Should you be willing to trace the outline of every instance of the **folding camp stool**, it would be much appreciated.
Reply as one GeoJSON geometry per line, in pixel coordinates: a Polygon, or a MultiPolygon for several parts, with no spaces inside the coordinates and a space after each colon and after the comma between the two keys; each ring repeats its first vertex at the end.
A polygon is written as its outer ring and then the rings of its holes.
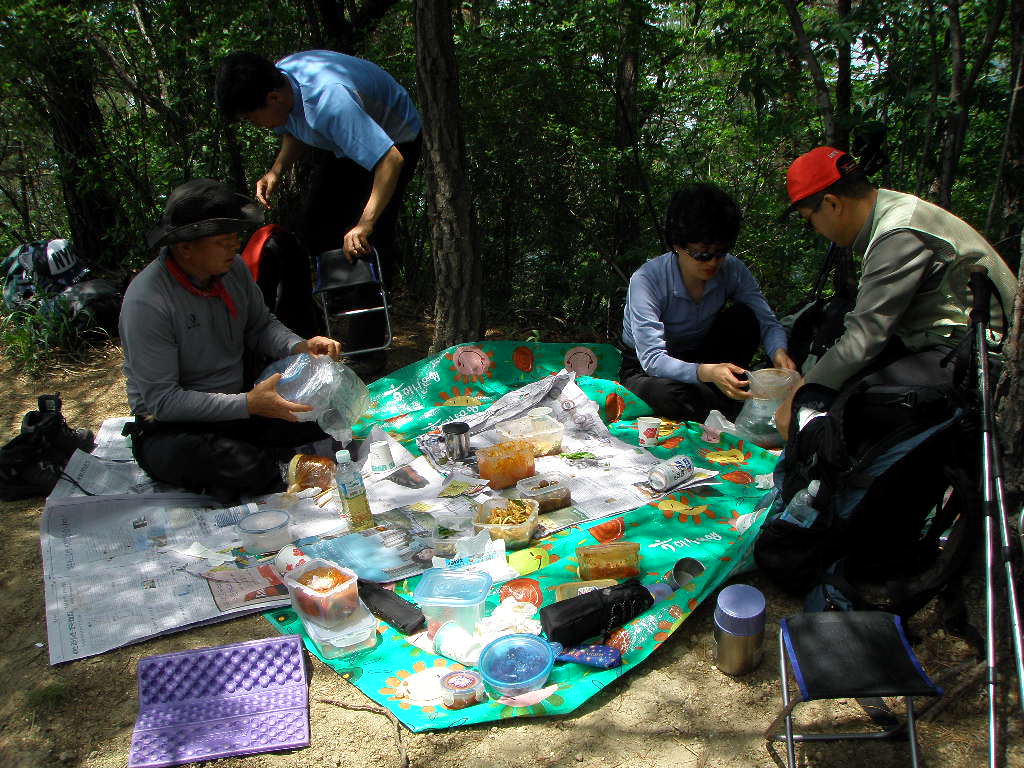
{"type": "Polygon", "coordinates": [[[780,622],[779,645],[783,709],[766,735],[771,741],[787,741],[788,766],[796,767],[795,742],[859,739],[885,739],[901,733],[905,725],[901,722],[889,729],[851,733],[794,733],[793,708],[802,701],[828,699],[903,696],[906,702],[906,729],[910,744],[912,766],[918,766],[916,735],[912,696],[939,696],[943,692],[929,679],[908,643],[898,616],[880,611],[844,612],[802,613],[780,622]],[[800,697],[791,700],[788,677],[790,667],[800,690],[800,697]],[[779,719],[785,717],[785,735],[774,733],[779,719]]]}
{"type": "Polygon", "coordinates": [[[345,336],[344,327],[353,317],[383,312],[385,331],[383,343],[377,346],[343,350],[346,357],[388,349],[392,342],[392,334],[389,307],[383,282],[379,254],[375,248],[369,257],[361,257],[349,262],[342,249],[321,252],[317,258],[317,280],[313,291],[323,312],[326,334],[334,339],[345,336]],[[353,306],[363,297],[372,297],[371,306],[366,307],[353,306]]]}

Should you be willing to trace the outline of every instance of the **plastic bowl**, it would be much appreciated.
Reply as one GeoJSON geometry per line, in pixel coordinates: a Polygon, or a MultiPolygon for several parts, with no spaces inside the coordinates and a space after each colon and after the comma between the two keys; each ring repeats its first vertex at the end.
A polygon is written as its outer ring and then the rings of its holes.
{"type": "Polygon", "coordinates": [[[474,525],[477,531],[487,530],[492,540],[505,540],[506,549],[515,549],[524,547],[528,545],[536,529],[538,522],[539,505],[537,501],[532,499],[520,499],[515,501],[527,504],[531,510],[526,520],[522,523],[512,524],[488,523],[491,514],[495,509],[508,506],[510,500],[505,498],[490,498],[479,506],[474,517],[474,525]]]}
{"type": "Polygon", "coordinates": [[[750,391],[753,398],[772,400],[784,400],[792,389],[799,379],[800,373],[791,370],[771,368],[767,368],[749,372],[749,381],[750,391]]]}
{"type": "Polygon", "coordinates": [[[550,675],[555,658],[562,650],[560,645],[551,643],[539,637],[529,634],[512,634],[498,638],[484,647],[479,657],[478,666],[486,687],[496,697],[514,697],[542,688],[550,675]]]}
{"type": "Polygon", "coordinates": [[[293,538],[290,531],[291,515],[286,511],[279,509],[264,509],[245,515],[237,525],[243,548],[249,554],[263,554],[278,551],[292,542],[293,538]]]}

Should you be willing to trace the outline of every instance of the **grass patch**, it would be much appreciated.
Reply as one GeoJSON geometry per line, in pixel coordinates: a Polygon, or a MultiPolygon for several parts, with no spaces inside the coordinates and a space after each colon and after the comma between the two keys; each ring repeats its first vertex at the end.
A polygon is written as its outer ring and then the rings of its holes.
{"type": "Polygon", "coordinates": [[[94,323],[87,310],[72,320],[71,313],[58,304],[45,304],[56,300],[44,298],[25,302],[14,309],[0,314],[0,349],[16,371],[36,376],[53,366],[54,362],[79,360],[110,340],[108,335],[94,323]]]}
{"type": "Polygon", "coordinates": [[[51,682],[43,685],[28,692],[25,698],[27,706],[35,710],[51,710],[59,708],[70,700],[71,692],[68,686],[60,682],[51,682]]]}

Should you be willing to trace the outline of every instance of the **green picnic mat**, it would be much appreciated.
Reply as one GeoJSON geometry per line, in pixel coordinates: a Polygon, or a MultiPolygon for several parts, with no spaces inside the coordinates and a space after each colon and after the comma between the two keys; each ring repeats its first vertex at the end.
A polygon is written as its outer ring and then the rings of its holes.
{"type": "MultiPolygon", "coordinates": [[[[439,668],[462,669],[461,664],[413,647],[398,632],[381,622],[375,647],[326,663],[391,712],[413,731],[440,729],[507,718],[567,713],[645,660],[731,574],[750,566],[750,550],[764,516],[754,509],[764,493],[755,486],[756,476],[771,473],[777,457],[726,434],[707,433],[699,424],[662,422],[661,444],[651,450],[659,458],[686,453],[696,465],[719,470],[718,484],[673,494],[622,515],[560,530],[526,551],[537,570],[492,589],[486,604],[488,613],[509,593],[544,604],[554,601],[554,586],[577,579],[575,547],[622,539],[641,543],[641,580],[648,583],[664,578],[681,557],[695,557],[706,566],[703,575],[613,634],[609,642],[623,652],[623,666],[606,671],[573,664],[557,664],[547,684],[558,689],[537,704],[513,708],[493,699],[465,709],[448,710],[434,702],[419,702],[399,697],[400,684],[417,674],[434,674],[439,668]]],[[[361,435],[375,422],[417,454],[414,438],[433,426],[486,407],[507,392],[568,367],[578,372],[577,384],[595,402],[614,436],[628,443],[637,443],[636,417],[652,413],[644,403],[615,382],[621,357],[612,346],[507,342],[485,342],[451,348],[436,356],[401,369],[370,385],[371,412],[355,429],[361,435]]],[[[278,610],[264,615],[282,633],[303,634],[301,622],[291,610],[278,610]]],[[[396,592],[410,598],[419,577],[396,584],[396,592]]],[[[304,636],[306,647],[320,657],[313,643],[304,636]]]]}

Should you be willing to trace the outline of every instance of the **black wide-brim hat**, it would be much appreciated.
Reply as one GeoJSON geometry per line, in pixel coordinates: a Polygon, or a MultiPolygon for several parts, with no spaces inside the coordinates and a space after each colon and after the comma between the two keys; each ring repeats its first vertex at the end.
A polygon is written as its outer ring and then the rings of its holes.
{"type": "Polygon", "coordinates": [[[200,178],[188,181],[175,188],[168,197],[165,210],[157,226],[146,235],[147,247],[154,248],[215,235],[246,231],[257,228],[264,223],[264,211],[256,201],[235,192],[226,184],[210,179],[200,178]]]}

